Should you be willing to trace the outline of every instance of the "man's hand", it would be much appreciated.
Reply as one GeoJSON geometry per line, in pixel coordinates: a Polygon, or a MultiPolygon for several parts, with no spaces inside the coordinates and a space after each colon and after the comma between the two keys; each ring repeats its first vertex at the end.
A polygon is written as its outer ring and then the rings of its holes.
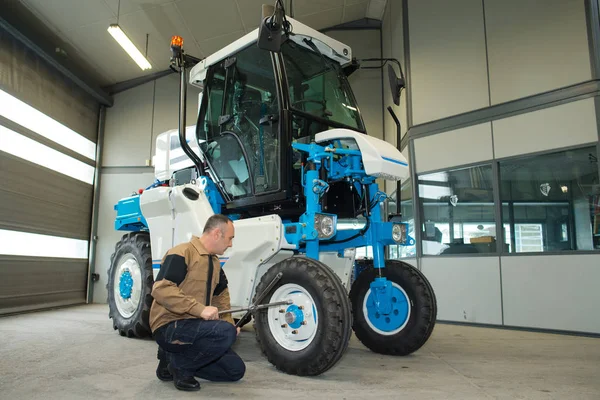
{"type": "Polygon", "coordinates": [[[241,329],[240,327],[236,327],[237,332],[237,336],[239,336],[241,329]]]}
{"type": "Polygon", "coordinates": [[[200,317],[206,320],[217,320],[218,318],[218,308],[211,306],[206,306],[202,312],[200,317]]]}

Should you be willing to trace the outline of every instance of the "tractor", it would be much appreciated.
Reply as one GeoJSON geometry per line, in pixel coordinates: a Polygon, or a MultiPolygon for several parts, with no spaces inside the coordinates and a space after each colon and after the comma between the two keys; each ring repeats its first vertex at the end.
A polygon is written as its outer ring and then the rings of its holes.
{"type": "MultiPolygon", "coordinates": [[[[234,245],[219,259],[228,279],[232,306],[240,310],[234,316],[240,326],[253,320],[254,330],[262,352],[276,368],[291,375],[318,376],[335,365],[344,354],[352,333],[369,349],[380,354],[409,355],[425,344],[435,325],[437,309],[435,295],[426,277],[417,268],[398,260],[386,260],[386,246],[415,244],[397,215],[386,215],[386,204],[392,199],[379,187],[378,178],[398,182],[408,177],[408,163],[396,146],[366,134],[364,122],[347,78],[358,66],[349,47],[287,16],[279,0],[274,7],[264,7],[260,27],[201,61],[183,52],[183,39],[175,36],[171,43],[171,67],[179,73],[179,128],[158,135],[153,159],[156,181],[144,190],[117,201],[115,229],[127,232],[116,245],[108,275],[108,303],[114,329],[124,336],[142,337],[150,334],[148,315],[152,300],[151,289],[166,250],[201,233],[206,219],[215,213],[226,214],[235,224],[234,245]],[[187,84],[200,87],[199,109],[195,126],[186,127],[187,84]],[[372,259],[357,260],[356,248],[372,248],[372,259]]],[[[390,80],[396,104],[403,82],[388,64],[390,80]]]]}

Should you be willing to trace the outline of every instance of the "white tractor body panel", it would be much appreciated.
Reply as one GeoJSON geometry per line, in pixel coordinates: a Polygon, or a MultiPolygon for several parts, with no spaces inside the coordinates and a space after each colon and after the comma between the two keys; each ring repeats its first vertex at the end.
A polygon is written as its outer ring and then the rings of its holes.
{"type": "Polygon", "coordinates": [[[153,263],[159,263],[163,256],[171,247],[190,240],[192,235],[200,235],[207,220],[214,213],[208,199],[200,186],[196,184],[188,184],[175,187],[160,187],[144,191],[140,197],[140,207],[150,230],[153,263]],[[190,188],[199,194],[198,200],[191,200],[182,193],[185,188],[190,188]]]}
{"type": "Polygon", "coordinates": [[[380,139],[347,129],[332,129],[315,135],[315,143],[320,143],[338,139],[353,139],[361,152],[365,171],[368,175],[390,180],[403,180],[408,178],[409,174],[408,162],[401,152],[391,144],[380,139]]]}
{"type": "MultiPolygon", "coordinates": [[[[283,223],[278,215],[265,216],[234,221],[235,235],[232,248],[219,258],[227,274],[232,306],[245,306],[251,303],[256,283],[269,267],[278,262],[293,255],[294,246],[285,240],[283,223]],[[260,266],[260,275],[256,275],[260,266]]],[[[158,187],[144,191],[140,197],[140,206],[150,231],[154,278],[158,274],[160,263],[165,254],[170,248],[190,240],[192,235],[201,236],[206,221],[214,212],[204,191],[202,179],[196,184],[188,184],[175,187],[158,187]],[[183,194],[185,188],[193,190],[199,195],[198,200],[192,200],[183,194]]]]}
{"type": "MultiPolygon", "coordinates": [[[[304,47],[311,48],[302,41],[305,37],[316,39],[313,42],[322,54],[344,66],[352,60],[352,51],[350,47],[336,40],[331,38],[316,30],[288,16],[287,17],[288,21],[293,25],[293,32],[289,39],[304,47]]],[[[208,67],[217,63],[257,41],[258,37],[259,29],[258,28],[213,54],[200,61],[191,69],[189,77],[189,83],[196,86],[202,87],[208,67]]]]}

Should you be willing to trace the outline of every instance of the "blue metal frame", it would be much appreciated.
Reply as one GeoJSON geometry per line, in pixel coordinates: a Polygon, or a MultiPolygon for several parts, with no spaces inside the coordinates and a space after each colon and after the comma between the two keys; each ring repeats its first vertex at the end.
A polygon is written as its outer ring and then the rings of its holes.
{"type": "MultiPolygon", "coordinates": [[[[297,222],[284,222],[286,239],[289,243],[297,245],[300,252],[304,252],[308,257],[319,260],[319,252],[342,252],[346,249],[367,246],[373,247],[373,267],[380,269],[385,267],[384,246],[395,244],[405,245],[415,241],[407,235],[403,243],[395,242],[392,237],[392,227],[397,224],[404,224],[408,233],[407,223],[383,222],[379,203],[388,196],[380,191],[375,177],[367,175],[362,163],[362,156],[359,150],[343,148],[340,142],[336,141],[333,146],[324,147],[315,143],[307,144],[293,143],[291,147],[306,154],[310,168],[302,167],[302,184],[306,201],[306,209],[297,222]],[[321,200],[329,188],[329,183],[319,177],[319,171],[323,168],[327,171],[327,181],[344,179],[351,183],[364,200],[367,220],[365,228],[337,231],[335,215],[322,213],[321,200]],[[315,217],[331,216],[333,223],[333,234],[327,238],[320,238],[315,217]]],[[[148,225],[141,212],[138,194],[119,201],[115,207],[117,214],[115,229],[133,231],[148,230],[148,225]]],[[[384,277],[380,277],[370,284],[375,307],[366,318],[382,314],[388,316],[393,307],[392,283],[384,277]]],[[[215,213],[220,213],[224,202],[214,182],[206,177],[200,177],[205,188],[205,192],[215,213]]],[[[405,315],[402,313],[390,326],[396,326],[405,315]]],[[[157,180],[149,189],[163,184],[157,180]]],[[[385,329],[385,323],[375,321],[385,329]]]]}
{"type": "Polygon", "coordinates": [[[318,259],[320,252],[342,251],[347,248],[367,246],[373,246],[373,260],[375,268],[385,268],[384,246],[394,244],[407,245],[407,241],[403,243],[397,243],[392,238],[392,228],[395,223],[383,221],[379,203],[387,196],[379,190],[374,177],[367,175],[362,165],[362,156],[359,150],[346,149],[340,147],[322,146],[315,143],[307,144],[293,143],[291,147],[308,154],[307,161],[315,165],[309,170],[302,166],[303,185],[306,202],[306,211],[300,218],[299,223],[285,223],[286,240],[290,243],[297,244],[302,252],[311,258],[318,259]],[[367,204],[371,204],[367,219],[368,228],[338,231],[330,239],[320,239],[314,223],[316,214],[323,214],[320,202],[322,196],[328,189],[329,184],[319,178],[319,171],[323,165],[327,171],[329,180],[346,179],[353,181],[357,190],[362,193],[362,185],[368,187],[369,198],[367,204]]]}

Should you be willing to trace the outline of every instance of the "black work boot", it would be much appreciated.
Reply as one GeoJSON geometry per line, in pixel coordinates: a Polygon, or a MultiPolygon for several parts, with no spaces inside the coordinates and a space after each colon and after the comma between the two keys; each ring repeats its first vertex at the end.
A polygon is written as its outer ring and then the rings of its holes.
{"type": "Polygon", "coordinates": [[[159,361],[158,366],[156,370],[156,376],[162,381],[173,381],[173,376],[170,372],[168,368],[169,362],[168,364],[167,356],[164,350],[159,346],[157,357],[159,361]]]}
{"type": "Polygon", "coordinates": [[[174,386],[179,390],[186,391],[197,391],[201,389],[199,382],[192,376],[182,376],[175,371],[169,363],[168,370],[172,374],[174,382],[174,386]]]}

